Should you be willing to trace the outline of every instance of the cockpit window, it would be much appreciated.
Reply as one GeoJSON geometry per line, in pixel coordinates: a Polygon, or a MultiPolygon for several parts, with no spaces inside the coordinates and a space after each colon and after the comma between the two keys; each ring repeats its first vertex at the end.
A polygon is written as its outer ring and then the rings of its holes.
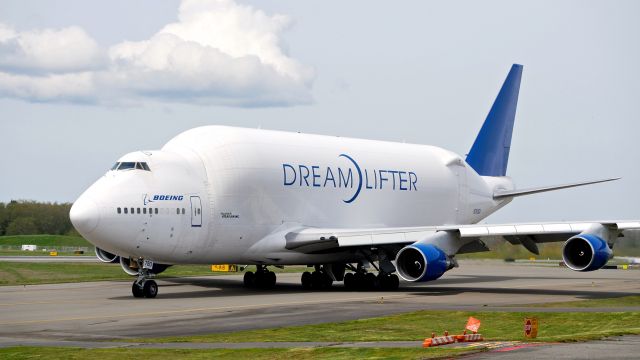
{"type": "Polygon", "coordinates": [[[133,169],[135,168],[135,163],[133,162],[121,162],[120,165],[117,170],[120,171],[122,170],[133,169]]]}
{"type": "Polygon", "coordinates": [[[116,171],[134,169],[147,171],[151,171],[147,163],[145,162],[118,162],[110,169],[113,171],[118,170],[116,171]]]}

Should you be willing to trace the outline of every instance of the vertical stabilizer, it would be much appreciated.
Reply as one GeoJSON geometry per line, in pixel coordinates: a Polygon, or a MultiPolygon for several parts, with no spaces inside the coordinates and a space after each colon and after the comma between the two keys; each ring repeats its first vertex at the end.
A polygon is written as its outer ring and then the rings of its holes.
{"type": "Polygon", "coordinates": [[[511,140],[517,104],[523,66],[514,63],[484,123],[467,156],[466,161],[479,175],[486,176],[505,176],[508,162],[511,140]]]}

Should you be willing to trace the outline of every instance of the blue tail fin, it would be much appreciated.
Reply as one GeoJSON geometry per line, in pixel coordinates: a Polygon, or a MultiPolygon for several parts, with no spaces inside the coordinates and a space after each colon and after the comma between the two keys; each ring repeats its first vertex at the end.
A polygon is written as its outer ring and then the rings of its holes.
{"type": "Polygon", "coordinates": [[[470,151],[466,159],[467,163],[480,175],[485,176],[505,176],[508,162],[512,133],[514,122],[523,66],[518,64],[514,64],[511,69],[470,151]]]}

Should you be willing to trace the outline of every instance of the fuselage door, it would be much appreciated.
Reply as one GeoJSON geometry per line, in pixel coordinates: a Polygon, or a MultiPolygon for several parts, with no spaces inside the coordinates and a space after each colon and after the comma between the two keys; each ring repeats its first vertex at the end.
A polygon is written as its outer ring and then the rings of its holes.
{"type": "Polygon", "coordinates": [[[201,200],[199,196],[190,196],[191,212],[191,226],[194,227],[201,227],[202,225],[202,209],[201,200]]]}

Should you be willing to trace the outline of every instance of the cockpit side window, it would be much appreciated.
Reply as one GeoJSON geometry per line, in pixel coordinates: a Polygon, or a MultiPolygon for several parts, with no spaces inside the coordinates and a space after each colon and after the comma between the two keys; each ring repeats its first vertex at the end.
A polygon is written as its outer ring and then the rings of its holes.
{"type": "Polygon", "coordinates": [[[146,162],[142,162],[140,163],[143,169],[143,170],[150,171],[151,171],[147,163],[146,162]]]}
{"type": "Polygon", "coordinates": [[[116,162],[111,169],[112,170],[116,170],[120,164],[120,162],[116,162]]]}
{"type": "Polygon", "coordinates": [[[137,162],[135,164],[135,168],[140,170],[144,170],[141,163],[137,162]]]}

